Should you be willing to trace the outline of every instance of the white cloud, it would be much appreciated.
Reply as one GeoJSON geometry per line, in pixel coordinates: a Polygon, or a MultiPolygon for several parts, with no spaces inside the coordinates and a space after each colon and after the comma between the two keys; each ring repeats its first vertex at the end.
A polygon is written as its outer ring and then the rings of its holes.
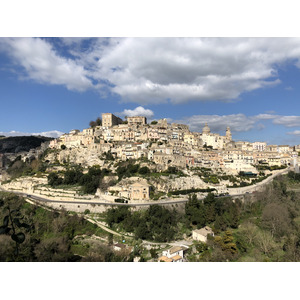
{"type": "Polygon", "coordinates": [[[65,85],[68,89],[82,91],[93,88],[98,90],[102,93],[109,91],[120,95],[123,101],[138,103],[142,105],[167,102],[176,103],[184,103],[188,101],[232,101],[238,99],[242,93],[279,84],[280,80],[278,71],[281,66],[287,63],[292,63],[300,69],[300,38],[109,38],[91,39],[87,46],[82,46],[83,38],[62,38],[60,43],[54,43],[51,39],[27,38],[15,38],[11,39],[3,38],[0,42],[0,48],[10,54],[15,63],[23,67],[27,77],[42,83],[65,85]],[[63,43],[64,51],[58,50],[63,43]]]}
{"type": "Polygon", "coordinates": [[[29,133],[17,131],[4,132],[0,132],[0,135],[9,136],[39,136],[51,137],[56,138],[64,134],[63,132],[55,130],[51,131],[36,133],[29,133]]]}
{"type": "Polygon", "coordinates": [[[5,49],[6,51],[12,58],[15,63],[23,67],[26,72],[25,78],[33,79],[41,83],[60,85],[64,85],[71,90],[83,91],[93,86],[91,81],[87,76],[87,71],[73,60],[62,57],[58,55],[50,43],[38,38],[3,38],[1,42],[0,48],[5,49]]]}
{"type": "Polygon", "coordinates": [[[282,125],[286,127],[300,127],[300,116],[276,116],[276,117],[273,121],[274,124],[282,125]]]}
{"type": "Polygon", "coordinates": [[[123,116],[133,117],[134,116],[144,116],[148,118],[149,119],[153,117],[154,116],[154,112],[152,110],[143,108],[144,107],[140,106],[132,110],[128,109],[126,109],[122,112],[117,114],[119,114],[123,116]]]}
{"type": "Polygon", "coordinates": [[[300,130],[294,130],[296,131],[288,132],[287,133],[287,134],[292,135],[294,135],[300,137],[300,130]]]}
{"type": "MultiPolygon", "coordinates": [[[[111,90],[122,96],[123,100],[142,104],[157,103],[169,100],[173,103],[183,103],[189,101],[209,101],[213,100],[230,101],[238,98],[242,93],[260,88],[272,86],[280,83],[277,70],[281,64],[290,59],[294,59],[298,62],[300,55],[300,39],[294,38],[279,39],[265,38],[152,38],[128,38],[118,39],[101,47],[102,53],[98,49],[90,54],[95,55],[96,51],[100,55],[94,75],[107,80],[113,84],[111,90]]],[[[299,68],[300,63],[296,63],[299,68]]]]}
{"type": "Polygon", "coordinates": [[[212,132],[216,132],[225,131],[227,126],[229,126],[233,132],[243,132],[251,130],[256,124],[256,120],[252,117],[248,117],[243,114],[234,114],[230,115],[196,115],[178,120],[174,122],[178,123],[182,123],[186,124],[190,126],[190,130],[195,131],[201,132],[206,122],[210,128],[212,132]]]}
{"type": "Polygon", "coordinates": [[[80,45],[83,41],[91,39],[87,37],[63,37],[59,39],[64,43],[62,44],[64,44],[68,46],[80,45]]]}
{"type": "MultiPolygon", "coordinates": [[[[183,118],[180,120],[176,120],[175,122],[187,124],[189,125],[191,130],[196,131],[201,131],[205,123],[209,123],[208,124],[212,131],[217,132],[225,131],[227,126],[229,126],[233,132],[243,132],[248,131],[254,128],[261,130],[265,128],[265,125],[260,122],[263,121],[272,120],[272,123],[278,125],[282,125],[285,127],[300,127],[300,116],[286,116],[267,114],[260,114],[252,116],[247,116],[241,113],[240,114],[222,115],[196,115],[189,117],[183,118]]],[[[288,133],[291,134],[298,134],[296,133],[288,133]]]]}
{"type": "Polygon", "coordinates": [[[259,114],[255,116],[252,117],[256,119],[259,120],[267,120],[274,119],[278,117],[277,115],[265,113],[266,114],[259,114]]]}

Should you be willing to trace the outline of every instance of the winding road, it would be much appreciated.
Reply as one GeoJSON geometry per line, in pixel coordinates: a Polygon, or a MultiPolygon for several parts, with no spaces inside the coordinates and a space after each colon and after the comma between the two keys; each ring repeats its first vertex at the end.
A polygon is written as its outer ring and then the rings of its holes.
{"type": "MultiPolygon", "coordinates": [[[[90,204],[110,206],[122,206],[137,207],[142,206],[171,204],[177,204],[184,203],[188,201],[188,199],[172,200],[174,199],[166,200],[156,201],[141,203],[124,203],[100,201],[79,201],[53,200],[46,198],[30,194],[8,190],[3,189],[0,185],[0,190],[7,192],[11,192],[19,195],[25,197],[29,198],[33,200],[44,202],[76,204],[90,204]]],[[[250,192],[255,191],[259,188],[268,183],[276,177],[286,173],[290,170],[287,168],[277,172],[264,180],[254,185],[241,188],[237,188],[233,189],[238,193],[232,193],[228,195],[218,197],[221,198],[231,196],[242,196],[250,192]]],[[[200,198],[201,199],[205,198],[204,197],[200,198]]]]}

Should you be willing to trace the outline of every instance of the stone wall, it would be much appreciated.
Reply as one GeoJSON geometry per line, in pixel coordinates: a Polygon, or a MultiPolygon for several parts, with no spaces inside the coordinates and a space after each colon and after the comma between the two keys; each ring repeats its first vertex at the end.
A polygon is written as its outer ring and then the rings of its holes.
{"type": "MultiPolygon", "coordinates": [[[[55,209],[66,209],[67,211],[71,211],[79,213],[84,213],[87,209],[92,213],[102,213],[106,211],[107,210],[112,208],[112,205],[95,204],[91,204],[85,203],[76,204],[61,202],[48,202],[46,203],[41,201],[41,204],[48,206],[55,209]]],[[[161,204],[157,203],[157,205],[160,205],[166,208],[171,209],[175,208],[177,210],[181,212],[184,212],[185,207],[185,203],[175,204],[161,204]]],[[[148,209],[151,205],[147,205],[143,206],[130,206],[131,211],[136,211],[148,209]]]]}

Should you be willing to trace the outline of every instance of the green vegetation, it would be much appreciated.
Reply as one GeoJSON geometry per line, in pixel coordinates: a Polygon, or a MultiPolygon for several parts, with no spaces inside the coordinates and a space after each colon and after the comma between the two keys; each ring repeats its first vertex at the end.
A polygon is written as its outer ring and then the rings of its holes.
{"type": "Polygon", "coordinates": [[[150,169],[148,167],[144,166],[145,167],[141,167],[138,172],[140,172],[138,173],[142,175],[149,174],[150,173],[150,169]]]}
{"type": "Polygon", "coordinates": [[[284,166],[280,166],[274,165],[275,166],[261,165],[254,165],[255,168],[260,171],[263,170],[267,170],[271,171],[276,170],[284,169],[288,166],[282,165],[284,166]]]}
{"type": "Polygon", "coordinates": [[[102,159],[107,160],[114,161],[114,157],[111,152],[112,151],[107,151],[109,152],[104,152],[102,156],[102,159]]]}
{"type": "Polygon", "coordinates": [[[161,197],[166,195],[166,193],[161,191],[157,191],[159,192],[155,193],[152,188],[150,191],[150,199],[155,200],[157,200],[161,197]]]}
{"type": "Polygon", "coordinates": [[[197,189],[193,188],[191,189],[180,190],[170,191],[168,192],[168,196],[177,195],[185,195],[193,193],[201,192],[205,193],[206,192],[211,192],[217,190],[213,188],[201,189],[197,189]]]}
{"type": "Polygon", "coordinates": [[[210,192],[207,197],[205,197],[203,201],[197,199],[196,195],[189,196],[189,201],[186,203],[185,210],[186,217],[190,224],[195,225],[199,228],[211,223],[214,223],[214,227],[216,231],[220,230],[224,230],[229,227],[232,228],[237,228],[239,222],[240,216],[241,202],[237,201],[233,202],[230,198],[217,198],[210,192]]]}
{"type": "Polygon", "coordinates": [[[110,184],[108,183],[103,183],[103,176],[110,174],[110,172],[105,168],[101,170],[99,166],[94,166],[89,168],[87,174],[83,174],[82,166],[76,165],[69,168],[63,173],[63,177],[60,177],[58,173],[52,171],[48,176],[48,184],[52,187],[57,187],[61,185],[73,186],[76,185],[81,186],[81,191],[85,194],[94,194],[99,186],[103,188],[110,184]]]}
{"type": "Polygon", "coordinates": [[[291,181],[295,183],[295,177],[300,181],[300,177],[291,172],[286,176],[281,176],[277,178],[262,192],[256,193],[255,196],[248,196],[244,203],[238,202],[233,203],[229,198],[224,202],[223,213],[218,210],[218,214],[210,213],[217,210],[219,199],[211,200],[209,205],[201,204],[194,199],[187,207],[187,213],[191,216],[191,220],[198,227],[209,225],[214,229],[215,237],[210,237],[204,247],[202,243],[195,243],[198,252],[190,255],[189,260],[194,261],[300,261],[300,237],[299,233],[300,207],[300,195],[292,191],[288,191],[287,187],[291,181]],[[206,219],[209,215],[216,216],[211,219],[211,223],[206,219]],[[196,209],[191,209],[190,204],[192,204],[196,209]]]}
{"type": "Polygon", "coordinates": [[[300,180],[300,174],[298,173],[294,173],[296,172],[289,171],[288,174],[288,178],[293,181],[295,182],[299,182],[300,180]]]}
{"type": "Polygon", "coordinates": [[[17,156],[15,160],[10,163],[8,168],[7,170],[8,174],[12,177],[12,179],[22,176],[32,176],[36,174],[41,174],[39,173],[45,172],[46,169],[48,164],[39,159],[36,159],[33,157],[29,159],[27,158],[25,162],[21,160],[21,156],[17,156]]]}
{"type": "Polygon", "coordinates": [[[168,176],[173,175],[181,177],[185,177],[186,175],[180,170],[178,168],[169,166],[168,169],[162,172],[151,172],[149,175],[149,176],[154,177],[168,176]]]}
{"type": "MultiPolygon", "coordinates": [[[[300,194],[287,190],[290,182],[299,186],[300,175],[291,172],[286,176],[279,176],[262,192],[246,195],[244,203],[236,198],[233,202],[231,197],[219,198],[210,193],[204,200],[198,200],[195,194],[190,196],[183,212],[163,208],[155,205],[144,211],[131,212],[128,207],[120,207],[109,210],[107,214],[106,221],[111,227],[122,232],[132,232],[135,238],[159,242],[167,242],[173,239],[183,239],[183,233],[191,234],[191,230],[208,226],[213,229],[215,236],[208,236],[207,243],[194,242],[193,251],[188,251],[187,255],[188,261],[300,261],[300,194]]],[[[156,253],[153,249],[151,256],[155,257],[156,253]]]]}
{"type": "Polygon", "coordinates": [[[202,178],[204,179],[202,180],[206,183],[218,184],[219,182],[218,176],[214,175],[211,175],[207,177],[202,178]]]}
{"type": "Polygon", "coordinates": [[[130,232],[134,233],[136,239],[143,239],[155,241],[160,242],[166,242],[171,241],[174,239],[177,227],[178,221],[180,221],[180,215],[175,211],[171,211],[163,207],[156,205],[152,205],[146,211],[141,211],[131,212],[129,208],[124,206],[113,208],[107,211],[106,221],[109,226],[113,228],[118,228],[130,232]]]}
{"type": "Polygon", "coordinates": [[[135,176],[137,176],[140,166],[139,164],[135,164],[135,160],[129,160],[127,161],[118,163],[118,167],[116,171],[119,180],[121,180],[123,178],[135,176]]]}
{"type": "Polygon", "coordinates": [[[99,117],[95,120],[97,121],[90,121],[89,126],[93,128],[97,126],[101,126],[102,125],[102,121],[100,117],[99,117]]]}
{"type": "Polygon", "coordinates": [[[129,258],[122,255],[114,253],[107,245],[99,243],[95,245],[91,243],[81,243],[79,237],[83,235],[91,236],[96,235],[106,236],[108,235],[95,225],[78,216],[77,214],[70,215],[65,211],[50,211],[27,203],[20,197],[13,194],[5,193],[0,193],[0,219],[4,221],[0,229],[0,261],[52,262],[77,261],[123,261],[129,258]]]}
{"type": "Polygon", "coordinates": [[[258,183],[264,180],[273,174],[266,174],[268,175],[263,175],[257,178],[253,179],[249,182],[243,181],[241,181],[239,185],[235,183],[231,186],[232,185],[227,185],[227,188],[236,188],[248,186],[258,183]]]}

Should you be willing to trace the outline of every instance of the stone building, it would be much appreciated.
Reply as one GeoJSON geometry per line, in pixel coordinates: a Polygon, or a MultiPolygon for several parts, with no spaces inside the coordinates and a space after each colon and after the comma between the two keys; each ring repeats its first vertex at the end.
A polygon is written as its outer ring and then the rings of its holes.
{"type": "Polygon", "coordinates": [[[212,230],[209,226],[205,226],[205,227],[198,230],[193,230],[192,235],[193,239],[199,241],[206,243],[207,239],[207,236],[210,235],[214,236],[214,234],[212,230]]]}
{"type": "Polygon", "coordinates": [[[158,261],[161,262],[183,262],[184,255],[184,251],[186,251],[189,247],[183,245],[181,246],[174,246],[167,250],[162,252],[162,256],[158,258],[158,261]]]}
{"type": "Polygon", "coordinates": [[[133,117],[127,117],[128,125],[135,124],[139,125],[143,125],[147,124],[147,118],[142,116],[135,116],[133,117]]]}
{"type": "Polygon", "coordinates": [[[253,151],[265,151],[266,149],[267,143],[265,142],[255,142],[251,145],[253,145],[253,151]]]}
{"type": "Polygon", "coordinates": [[[227,127],[225,137],[226,135],[226,137],[228,141],[228,142],[232,141],[232,136],[231,132],[230,127],[227,127]]]}
{"type": "Polygon", "coordinates": [[[121,118],[117,117],[111,113],[102,113],[102,126],[105,127],[111,127],[115,125],[122,124],[123,122],[123,120],[121,118]]]}
{"type": "Polygon", "coordinates": [[[135,182],[135,183],[129,186],[129,196],[130,200],[149,200],[150,194],[150,187],[148,184],[140,182],[135,182]]]}
{"type": "Polygon", "coordinates": [[[221,135],[215,133],[211,133],[210,129],[207,124],[206,122],[205,125],[202,131],[201,138],[203,145],[210,146],[214,148],[215,149],[221,149],[225,148],[226,144],[230,142],[231,142],[232,138],[231,136],[231,132],[229,127],[227,127],[225,136],[221,136],[221,135]]]}

